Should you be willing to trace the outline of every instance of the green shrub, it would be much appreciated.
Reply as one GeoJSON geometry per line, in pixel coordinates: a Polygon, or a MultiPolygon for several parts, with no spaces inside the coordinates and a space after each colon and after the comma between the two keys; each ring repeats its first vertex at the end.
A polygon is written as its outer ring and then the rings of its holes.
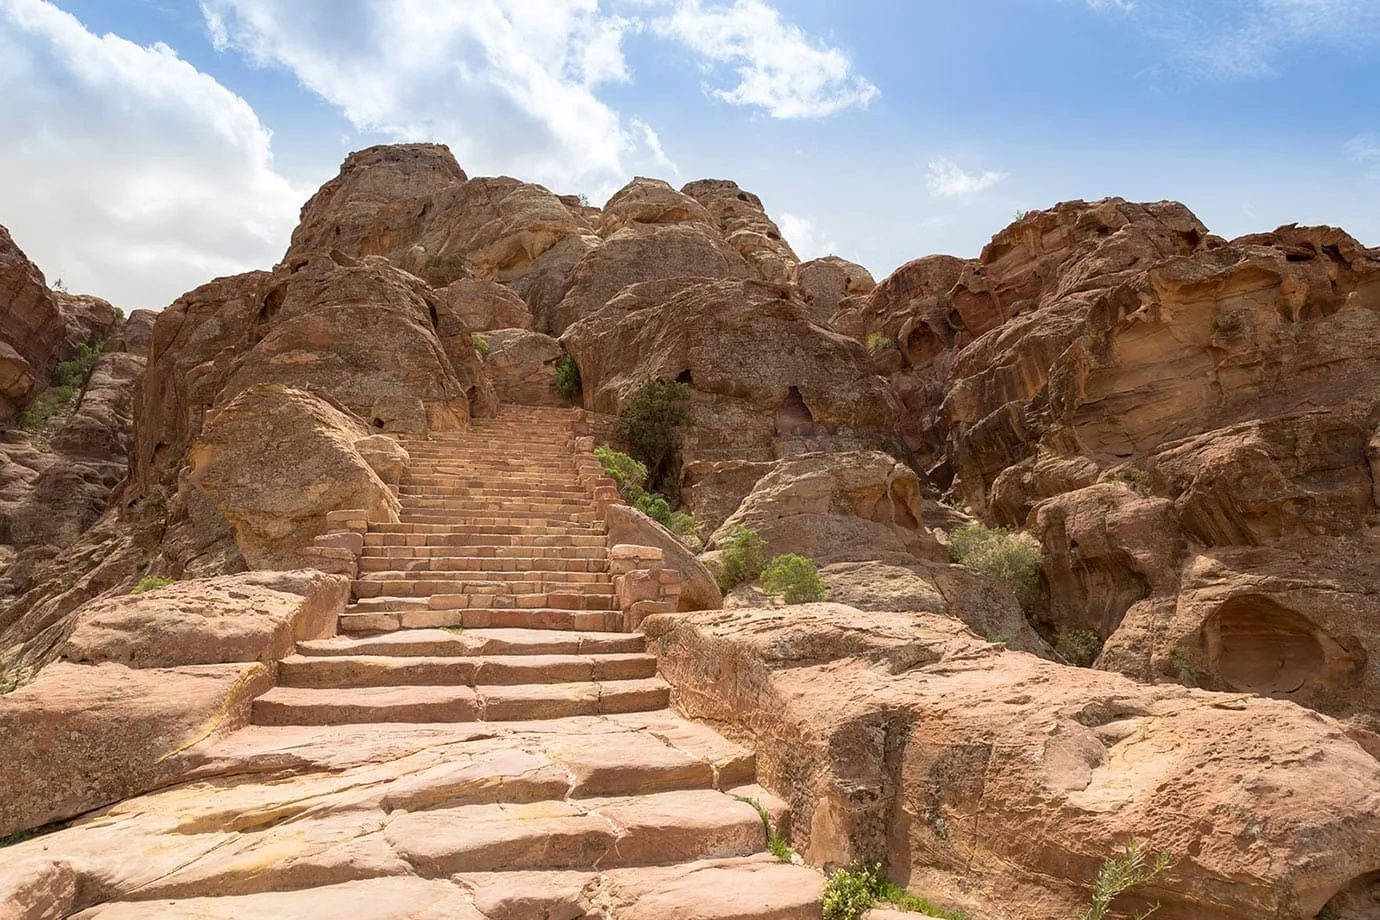
{"type": "Polygon", "coordinates": [[[434,286],[446,286],[462,278],[469,277],[472,273],[466,256],[462,253],[452,252],[428,257],[423,267],[423,277],[434,286]]]}
{"type": "Polygon", "coordinates": [[[1143,498],[1149,497],[1152,493],[1152,482],[1150,474],[1139,467],[1131,466],[1118,471],[1112,475],[1111,480],[1126,484],[1139,496],[1143,498]]]}
{"type": "Polygon", "coordinates": [[[121,308],[117,306],[113,308],[117,320],[124,320],[126,317],[125,311],[121,308]]]}
{"type": "Polygon", "coordinates": [[[600,462],[605,474],[614,480],[620,492],[626,494],[626,489],[631,485],[641,486],[646,482],[647,470],[645,466],[627,454],[615,450],[605,443],[594,450],[594,455],[600,462]]]}
{"type": "Polygon", "coordinates": [[[897,340],[879,331],[873,331],[867,335],[865,345],[869,352],[875,353],[888,350],[894,350],[898,348],[898,344],[897,340]]]}
{"type": "Polygon", "coordinates": [[[722,546],[717,580],[721,588],[726,591],[755,579],[762,573],[766,560],[766,542],[752,530],[736,526],[728,535],[722,546]]]}
{"type": "Polygon", "coordinates": [[[692,515],[685,512],[678,511],[672,513],[669,522],[665,526],[683,542],[694,551],[699,552],[703,546],[703,542],[699,535],[697,525],[692,515]]]}
{"type": "Polygon", "coordinates": [[[130,594],[135,595],[165,587],[175,582],[174,578],[156,576],[154,577],[147,577],[143,579],[131,590],[130,594]]]}
{"type": "Polygon", "coordinates": [[[664,467],[680,445],[681,429],[688,417],[687,405],[690,393],[686,384],[671,380],[653,380],[642,384],[625,403],[617,431],[618,438],[628,444],[634,457],[643,462],[654,475],[664,473],[664,467]]]}
{"type": "Polygon", "coordinates": [[[1201,675],[1193,660],[1191,652],[1184,646],[1180,645],[1173,648],[1169,656],[1171,664],[1181,679],[1197,683],[1201,675]]]}
{"type": "Polygon", "coordinates": [[[474,348],[481,358],[485,358],[489,356],[491,350],[490,345],[486,337],[481,334],[474,334],[472,338],[474,348]]]}
{"type": "Polygon", "coordinates": [[[774,596],[781,596],[787,605],[823,601],[826,595],[825,587],[813,562],[806,557],[796,554],[784,554],[773,557],[763,570],[761,579],[764,592],[774,596]]]}
{"type": "MultiPolygon", "coordinates": [[[[1148,883],[1173,865],[1174,859],[1170,853],[1160,853],[1149,859],[1149,854],[1138,842],[1132,841],[1122,852],[1106,860],[1100,870],[1092,890],[1090,907],[1078,920],[1104,920],[1109,916],[1111,903],[1122,893],[1148,883]]],[[[1142,920],[1157,909],[1157,905],[1141,915],[1142,920]]]]}
{"type": "Polygon", "coordinates": [[[840,869],[831,875],[823,890],[822,903],[824,920],[857,920],[880,900],[900,910],[916,912],[943,920],[968,920],[962,911],[949,911],[935,907],[926,899],[908,892],[886,879],[878,863],[865,863],[850,869],[840,869]]]}
{"type": "Polygon", "coordinates": [[[32,400],[28,407],[15,416],[15,425],[33,433],[42,433],[56,417],[71,408],[77,394],[73,387],[64,385],[47,390],[32,400]]]}
{"type": "Polygon", "coordinates": [[[579,368],[572,356],[565,354],[555,364],[556,374],[555,389],[558,394],[573,402],[582,395],[582,382],[579,368]]]}
{"type": "Polygon", "coordinates": [[[778,834],[772,834],[769,838],[767,844],[767,850],[779,860],[784,863],[789,863],[793,862],[795,854],[787,841],[778,834]]]}
{"type": "Polygon", "coordinates": [[[1038,594],[1042,552],[1037,542],[1022,532],[1009,528],[987,528],[979,523],[955,530],[950,536],[950,549],[956,561],[1000,579],[1008,584],[1023,610],[1031,612],[1038,594]]]}
{"type": "Polygon", "coordinates": [[[650,518],[663,526],[668,526],[670,522],[672,513],[669,504],[665,498],[657,494],[648,493],[644,491],[635,502],[635,506],[650,518]]]}
{"type": "Polygon", "coordinates": [[[51,384],[74,393],[84,385],[92,369],[99,358],[102,350],[102,344],[89,345],[80,342],[76,347],[77,355],[68,361],[59,362],[54,368],[50,376],[51,384]]]}
{"type": "Polygon", "coordinates": [[[1103,641],[1094,631],[1086,629],[1066,629],[1059,632],[1055,644],[1055,651],[1069,663],[1079,667],[1090,667],[1102,651],[1103,641]]]}
{"type": "Polygon", "coordinates": [[[874,905],[876,898],[875,890],[880,886],[880,871],[877,865],[863,865],[853,869],[839,869],[830,876],[822,891],[823,920],[857,920],[874,905]]]}

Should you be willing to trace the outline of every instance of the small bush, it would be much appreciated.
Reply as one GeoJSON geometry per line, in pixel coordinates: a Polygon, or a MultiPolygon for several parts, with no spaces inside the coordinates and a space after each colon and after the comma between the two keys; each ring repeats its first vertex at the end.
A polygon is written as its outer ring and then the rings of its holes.
{"type": "Polygon", "coordinates": [[[1146,498],[1152,494],[1152,482],[1150,474],[1139,467],[1131,466],[1112,474],[1111,480],[1127,484],[1139,497],[1146,498]]]}
{"type": "Polygon", "coordinates": [[[462,278],[469,277],[472,273],[466,256],[461,253],[454,252],[440,254],[428,257],[423,267],[423,277],[434,286],[446,286],[462,278]]]}
{"type": "Polygon", "coordinates": [[[582,207],[593,207],[589,198],[585,193],[579,193],[578,198],[579,202],[582,207]]]}
{"type": "Polygon", "coordinates": [[[956,561],[998,578],[1009,585],[1024,611],[1031,611],[1038,594],[1041,563],[1041,551],[1039,545],[1022,532],[1009,528],[989,529],[979,523],[955,530],[950,536],[950,549],[956,561]]]}
{"type": "Polygon", "coordinates": [[[807,558],[796,554],[785,554],[774,557],[764,568],[761,581],[764,591],[772,596],[781,596],[787,605],[823,601],[826,595],[825,587],[813,562],[807,558]]]}
{"type": "Polygon", "coordinates": [[[156,576],[143,578],[130,592],[131,595],[136,595],[155,590],[169,585],[175,582],[174,578],[156,576]]]}
{"type": "Polygon", "coordinates": [[[699,535],[697,525],[692,515],[685,512],[672,512],[669,523],[664,525],[688,547],[697,553],[703,549],[703,542],[699,535]]]}
{"type": "Polygon", "coordinates": [[[600,462],[605,474],[614,480],[620,492],[626,494],[626,489],[630,486],[643,486],[647,476],[647,470],[645,466],[627,454],[615,450],[605,443],[594,450],[594,455],[600,462]]]}
{"type": "Polygon", "coordinates": [[[868,334],[865,341],[866,348],[869,352],[876,353],[889,350],[895,350],[899,347],[897,340],[879,331],[875,331],[868,334]]]}
{"type": "Polygon", "coordinates": [[[582,383],[581,376],[578,366],[572,356],[565,354],[555,364],[556,374],[555,389],[558,394],[573,402],[582,395],[582,383]]]}
{"type": "Polygon", "coordinates": [[[942,920],[968,920],[962,911],[950,911],[935,907],[926,899],[908,892],[886,879],[882,873],[880,864],[872,863],[836,871],[826,882],[822,897],[823,917],[827,920],[857,920],[878,902],[885,902],[900,910],[916,912],[942,920]]]}
{"type": "Polygon", "coordinates": [[[1197,683],[1200,677],[1200,671],[1194,663],[1191,653],[1188,649],[1181,645],[1175,647],[1170,654],[1170,662],[1178,675],[1181,679],[1197,683]]]}
{"type": "Polygon", "coordinates": [[[663,526],[668,526],[671,520],[672,513],[669,504],[665,498],[657,494],[650,494],[643,491],[635,502],[635,506],[650,518],[663,526]]]}
{"type": "Polygon", "coordinates": [[[875,904],[876,890],[880,884],[880,870],[876,865],[864,865],[853,869],[839,869],[830,876],[822,891],[823,920],[857,920],[875,904]]]}
{"type": "Polygon", "coordinates": [[[722,547],[717,580],[721,588],[726,591],[756,579],[763,571],[766,561],[766,542],[752,530],[737,526],[728,535],[722,547]]]}
{"type": "Polygon", "coordinates": [[[793,862],[795,854],[787,841],[777,834],[772,834],[767,843],[767,850],[779,860],[784,863],[789,863],[793,862]]]}
{"type": "Polygon", "coordinates": [[[55,418],[72,408],[72,404],[76,397],[76,391],[70,386],[60,386],[46,391],[34,399],[27,408],[15,416],[15,422],[17,426],[32,433],[42,433],[55,418]]]}
{"type": "Polygon", "coordinates": [[[1101,652],[1104,642],[1095,632],[1085,629],[1067,629],[1058,633],[1054,650],[1070,664],[1080,667],[1090,667],[1101,652]]]}
{"type": "Polygon", "coordinates": [[[125,311],[121,308],[117,306],[113,308],[117,320],[124,320],[126,317],[125,311]]]}
{"type": "Polygon", "coordinates": [[[54,386],[74,394],[83,387],[92,369],[98,360],[102,351],[102,344],[90,345],[80,342],[76,347],[77,355],[68,361],[59,362],[52,370],[50,380],[54,386]]]}
{"type": "Polygon", "coordinates": [[[618,438],[629,445],[632,455],[645,464],[655,474],[659,475],[680,444],[681,429],[688,417],[687,405],[690,393],[687,384],[671,380],[654,380],[643,383],[624,405],[617,431],[618,438]]]}
{"type": "MultiPolygon", "coordinates": [[[[1111,904],[1120,894],[1148,883],[1173,865],[1174,859],[1170,853],[1160,853],[1151,858],[1149,853],[1138,843],[1133,841],[1120,853],[1106,860],[1100,870],[1092,891],[1090,907],[1078,920],[1104,920],[1109,916],[1111,904]]],[[[1158,905],[1139,916],[1145,918],[1156,909],[1158,905]]]]}
{"type": "Polygon", "coordinates": [[[491,350],[490,345],[486,337],[480,334],[474,334],[472,338],[474,348],[481,358],[487,358],[491,350]]]}

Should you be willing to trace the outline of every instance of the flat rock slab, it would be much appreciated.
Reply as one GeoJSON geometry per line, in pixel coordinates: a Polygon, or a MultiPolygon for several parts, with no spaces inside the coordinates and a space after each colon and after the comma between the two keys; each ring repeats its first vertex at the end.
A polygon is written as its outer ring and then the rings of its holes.
{"type": "Polygon", "coordinates": [[[71,920],[259,920],[340,920],[347,917],[353,920],[485,920],[460,889],[447,881],[401,877],[363,880],[336,885],[283,892],[271,892],[235,897],[213,897],[176,900],[108,904],[78,913],[71,920]]]}

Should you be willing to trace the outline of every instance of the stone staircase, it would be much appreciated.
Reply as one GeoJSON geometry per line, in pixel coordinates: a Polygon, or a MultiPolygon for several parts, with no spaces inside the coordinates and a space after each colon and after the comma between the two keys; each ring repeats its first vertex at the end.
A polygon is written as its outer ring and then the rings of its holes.
{"type": "MultiPolygon", "coordinates": [[[[668,711],[669,693],[641,634],[616,632],[623,620],[609,572],[608,551],[589,483],[581,483],[569,411],[523,408],[479,421],[460,439],[406,443],[412,461],[401,483],[401,523],[368,526],[352,602],[337,638],[299,643],[296,655],[281,661],[277,686],[254,702],[252,732],[269,739],[325,730],[336,747],[407,731],[484,740],[464,760],[464,778],[428,795],[423,806],[390,813],[387,840],[422,880],[451,879],[477,911],[464,917],[791,920],[819,917],[820,875],[765,855],[765,819],[775,830],[786,815],[786,806],[756,783],[753,753],[668,711]],[[523,739],[517,759],[511,745],[492,747],[494,737],[523,739]],[[493,727],[475,734],[475,722],[493,727]]],[[[364,907],[337,916],[392,917],[385,908],[364,907]]]]}

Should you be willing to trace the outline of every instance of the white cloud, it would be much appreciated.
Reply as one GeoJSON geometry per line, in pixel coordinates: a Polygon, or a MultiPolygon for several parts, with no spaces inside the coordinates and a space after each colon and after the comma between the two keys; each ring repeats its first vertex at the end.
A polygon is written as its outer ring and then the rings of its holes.
{"type": "Polygon", "coordinates": [[[69,289],[93,292],[125,307],[162,307],[184,291],[214,276],[272,264],[280,257],[307,190],[295,188],[274,170],[268,132],[244,100],[189,64],[164,44],[142,47],[115,35],[93,36],[74,17],[44,0],[0,0],[0,157],[0,216],[19,244],[51,280],[61,277],[69,289]]]}
{"type": "Polygon", "coordinates": [[[840,247],[834,239],[822,232],[812,218],[783,212],[777,221],[783,236],[802,261],[806,261],[828,255],[837,254],[840,247]]]}
{"type": "Polygon", "coordinates": [[[544,183],[560,191],[575,187],[613,191],[638,161],[661,165],[669,162],[649,126],[625,125],[619,113],[595,96],[598,87],[631,79],[621,46],[625,35],[641,27],[636,19],[601,12],[597,0],[473,0],[464,4],[408,0],[200,0],[212,36],[219,48],[239,50],[262,64],[286,67],[309,89],[337,106],[358,131],[382,134],[391,140],[440,140],[449,144],[464,168],[473,174],[506,174],[544,183]]]}
{"type": "Polygon", "coordinates": [[[985,171],[981,173],[972,173],[964,170],[953,161],[945,158],[935,158],[928,163],[927,185],[932,193],[944,197],[968,197],[990,188],[1008,177],[1007,172],[985,171]]]}
{"type": "Polygon", "coordinates": [[[707,6],[700,0],[679,0],[673,13],[655,22],[656,33],[679,41],[710,62],[733,68],[738,83],[730,89],[711,90],[714,95],[730,103],[761,108],[777,119],[822,117],[851,107],[866,107],[880,92],[871,82],[853,72],[852,64],[845,52],[810,39],[801,29],[782,20],[778,11],[761,0],[734,0],[732,4],[707,6]]]}

